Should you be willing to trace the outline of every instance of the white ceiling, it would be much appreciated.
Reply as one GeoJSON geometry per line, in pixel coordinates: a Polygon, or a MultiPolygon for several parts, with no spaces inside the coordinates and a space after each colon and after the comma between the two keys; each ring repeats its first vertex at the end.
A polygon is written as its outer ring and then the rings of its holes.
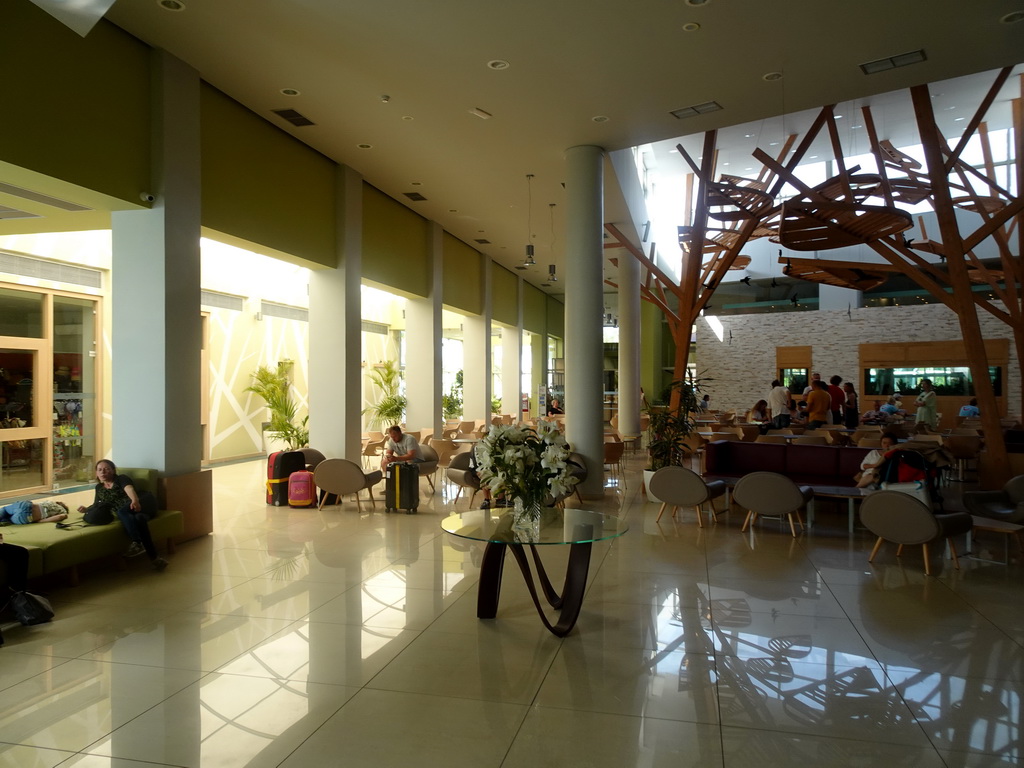
{"type": "MultiPolygon", "coordinates": [[[[385,0],[184,0],[185,10],[171,13],[154,0],[118,0],[106,18],[153,46],[163,48],[192,65],[205,80],[320,152],[361,172],[367,181],[404,203],[406,192],[421,192],[428,200],[407,205],[509,268],[522,261],[530,217],[539,266],[524,275],[541,285],[549,263],[561,264],[564,149],[590,143],[610,151],[658,141],[657,163],[679,162],[666,154],[682,135],[754,122],[761,145],[768,149],[766,137],[795,127],[765,118],[883,93],[1021,62],[1024,57],[1024,23],[1002,24],[999,18],[1024,7],[1020,0],[953,1],[719,0],[518,0],[504,3],[464,0],[385,0]],[[862,74],[860,63],[924,48],[928,61],[870,76],[862,74]],[[669,111],[714,100],[723,110],[680,122],[669,111]],[[270,113],[280,108],[297,109],[316,125],[296,129],[270,113]],[[532,211],[527,211],[527,174],[532,174],[532,211]],[[500,72],[487,66],[496,58],[510,63],[500,72]],[[469,113],[474,108],[492,114],[486,121],[469,113]],[[781,80],[766,82],[763,74],[781,72],[781,80]],[[282,89],[298,89],[299,96],[283,96],[282,89]],[[700,24],[698,31],[684,31],[685,24],[700,24]]],[[[606,219],[632,232],[615,179],[606,178],[606,219]]],[[[724,133],[720,146],[745,155],[752,146],[743,129],[724,133]]],[[[881,127],[892,136],[903,129],[904,119],[895,116],[881,127]]]]}

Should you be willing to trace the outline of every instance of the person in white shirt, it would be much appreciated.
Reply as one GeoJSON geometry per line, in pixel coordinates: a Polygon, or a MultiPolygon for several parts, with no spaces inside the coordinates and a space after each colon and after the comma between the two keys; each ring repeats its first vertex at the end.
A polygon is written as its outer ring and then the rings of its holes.
{"type": "Polygon", "coordinates": [[[773,380],[772,389],[769,394],[767,400],[768,407],[771,418],[771,429],[783,429],[789,427],[791,422],[790,409],[790,391],[778,380],[773,380]]]}
{"type": "Polygon", "coordinates": [[[412,435],[403,433],[400,426],[396,425],[388,429],[389,438],[385,446],[385,451],[380,465],[383,472],[390,463],[412,461],[418,463],[423,461],[418,441],[412,435]]]}

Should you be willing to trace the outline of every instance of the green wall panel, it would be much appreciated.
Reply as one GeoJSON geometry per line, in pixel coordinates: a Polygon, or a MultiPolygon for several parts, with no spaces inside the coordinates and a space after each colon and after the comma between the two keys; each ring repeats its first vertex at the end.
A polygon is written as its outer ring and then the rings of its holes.
{"type": "Polygon", "coordinates": [[[524,330],[538,334],[546,334],[547,322],[546,302],[548,297],[539,288],[524,282],[523,305],[523,314],[524,330]]]}
{"type": "Polygon", "coordinates": [[[3,118],[0,122],[0,160],[138,205],[140,191],[150,190],[150,48],[106,21],[101,21],[84,39],[27,0],[5,1],[0,12],[0,70],[5,73],[3,92],[3,118]]]}
{"type": "Polygon", "coordinates": [[[428,296],[430,287],[430,260],[429,251],[430,229],[428,221],[369,184],[364,184],[363,205],[363,277],[383,286],[423,297],[428,296]]]}
{"type": "Polygon", "coordinates": [[[564,339],[565,331],[564,303],[550,296],[546,296],[547,328],[547,335],[564,339]]]}
{"type": "Polygon", "coordinates": [[[518,326],[518,276],[494,263],[491,272],[491,298],[492,320],[501,323],[512,326],[518,326]]]}
{"type": "Polygon", "coordinates": [[[206,227],[292,255],[309,262],[331,267],[336,266],[335,203],[336,164],[212,87],[204,84],[201,93],[202,135],[202,223],[206,227]]]}
{"type": "Polygon", "coordinates": [[[443,235],[443,303],[448,306],[461,311],[479,315],[483,313],[482,286],[482,255],[474,249],[445,231],[443,235]]]}

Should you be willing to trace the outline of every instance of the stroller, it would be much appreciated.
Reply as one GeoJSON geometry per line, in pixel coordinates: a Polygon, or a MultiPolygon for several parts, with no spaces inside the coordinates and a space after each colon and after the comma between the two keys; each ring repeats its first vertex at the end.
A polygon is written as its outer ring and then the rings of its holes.
{"type": "Polygon", "coordinates": [[[878,476],[882,489],[905,492],[918,498],[931,508],[937,507],[938,512],[943,512],[943,500],[938,483],[940,474],[937,466],[917,451],[897,449],[891,452],[885,461],[878,468],[878,476]]]}

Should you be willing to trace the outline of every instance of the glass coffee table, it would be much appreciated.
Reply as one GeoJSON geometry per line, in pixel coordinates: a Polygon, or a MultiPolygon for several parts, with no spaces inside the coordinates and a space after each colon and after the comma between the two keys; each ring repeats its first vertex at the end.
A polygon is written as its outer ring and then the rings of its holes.
{"type": "Polygon", "coordinates": [[[518,564],[542,622],[556,636],[563,637],[571,631],[581,610],[589,568],[592,543],[619,537],[629,529],[623,519],[603,513],[578,509],[544,508],[537,534],[513,530],[512,509],[498,508],[453,514],[441,520],[441,528],[447,533],[466,539],[485,542],[478,593],[477,616],[482,619],[495,619],[499,600],[502,574],[506,550],[510,550],[518,564]],[[560,545],[570,547],[566,576],[561,594],[556,593],[540,560],[539,547],[560,545]],[[549,605],[559,611],[557,622],[551,624],[539,600],[538,585],[549,605]],[[525,551],[527,547],[530,551],[537,571],[535,577],[525,551]]]}

